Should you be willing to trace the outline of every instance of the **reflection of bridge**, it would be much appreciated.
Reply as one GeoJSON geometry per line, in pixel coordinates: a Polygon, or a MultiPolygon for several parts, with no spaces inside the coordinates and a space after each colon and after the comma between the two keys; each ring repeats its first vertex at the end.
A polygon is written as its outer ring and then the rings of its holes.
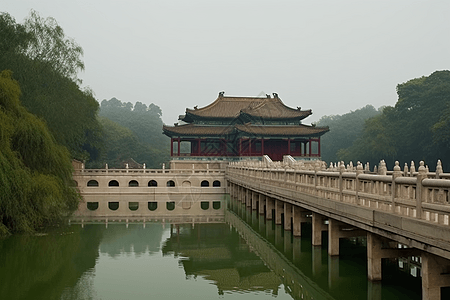
{"type": "Polygon", "coordinates": [[[360,165],[356,168],[347,168],[343,166],[334,170],[322,170],[321,165],[317,164],[314,169],[306,170],[292,160],[289,164],[275,166],[258,162],[248,162],[232,163],[227,169],[228,190],[232,199],[238,199],[270,220],[274,215],[276,224],[281,224],[284,218],[284,230],[293,230],[294,235],[301,235],[301,223],[306,221],[306,216],[312,216],[312,244],[319,247],[322,242],[322,231],[328,231],[328,251],[330,256],[339,255],[339,238],[359,236],[367,236],[368,274],[369,280],[381,280],[381,259],[386,258],[411,257],[421,263],[423,299],[440,299],[442,287],[450,286],[450,230],[449,226],[450,206],[448,202],[450,186],[450,180],[430,178],[431,176],[448,178],[447,174],[429,174],[423,165],[417,172],[401,171],[397,165],[391,175],[387,175],[383,165],[378,174],[370,174],[360,165]]]}

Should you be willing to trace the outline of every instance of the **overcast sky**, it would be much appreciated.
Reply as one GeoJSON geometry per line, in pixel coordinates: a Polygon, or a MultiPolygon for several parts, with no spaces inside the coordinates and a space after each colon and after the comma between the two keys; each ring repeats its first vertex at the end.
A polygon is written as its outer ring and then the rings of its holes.
{"type": "Polygon", "coordinates": [[[324,115],[343,114],[370,104],[377,108],[383,105],[394,105],[397,99],[396,85],[414,78],[428,75],[437,70],[450,70],[450,1],[380,0],[285,1],[251,0],[130,0],[124,1],[102,0],[6,0],[0,7],[0,11],[9,12],[20,24],[33,8],[43,17],[54,17],[68,35],[84,48],[85,71],[80,74],[84,86],[91,87],[99,101],[114,97],[127,102],[155,103],[163,109],[163,122],[172,125],[187,107],[204,106],[215,100],[220,91],[225,91],[225,95],[256,96],[262,92],[269,93],[277,92],[286,105],[314,110],[304,123],[314,122],[324,115]]]}

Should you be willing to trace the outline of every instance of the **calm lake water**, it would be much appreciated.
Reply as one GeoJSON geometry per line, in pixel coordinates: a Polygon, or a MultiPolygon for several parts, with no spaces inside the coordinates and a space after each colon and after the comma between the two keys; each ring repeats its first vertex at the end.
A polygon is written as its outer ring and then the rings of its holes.
{"type": "Polygon", "coordinates": [[[254,213],[238,208],[235,213],[227,211],[224,224],[175,224],[165,223],[127,224],[121,223],[73,225],[50,229],[44,233],[32,236],[16,235],[0,241],[0,299],[207,299],[377,299],[421,299],[421,281],[391,265],[384,266],[384,282],[375,284],[366,281],[366,248],[353,242],[341,243],[341,257],[331,259],[326,252],[326,247],[311,247],[310,227],[305,226],[303,238],[293,238],[290,233],[254,213]]]}

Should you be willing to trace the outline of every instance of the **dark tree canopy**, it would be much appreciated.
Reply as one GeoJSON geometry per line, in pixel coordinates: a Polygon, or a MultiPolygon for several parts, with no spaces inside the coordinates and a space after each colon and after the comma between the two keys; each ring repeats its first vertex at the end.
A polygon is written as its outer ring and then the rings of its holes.
{"type": "Polygon", "coordinates": [[[424,160],[434,170],[437,160],[441,158],[444,168],[450,168],[450,160],[448,159],[450,135],[449,136],[450,122],[450,71],[436,71],[429,76],[410,80],[397,86],[398,101],[394,107],[386,107],[380,115],[366,121],[363,132],[353,144],[352,146],[340,152],[340,159],[347,160],[354,160],[369,161],[373,164],[378,162],[383,158],[389,165],[393,165],[396,159],[402,164],[424,160]]]}
{"type": "Polygon", "coordinates": [[[364,122],[368,119],[381,113],[369,104],[364,107],[343,115],[339,115],[323,116],[317,123],[318,126],[329,126],[330,132],[321,137],[321,148],[322,160],[328,162],[338,162],[338,150],[347,148],[353,144],[353,143],[363,130],[364,122]]]}

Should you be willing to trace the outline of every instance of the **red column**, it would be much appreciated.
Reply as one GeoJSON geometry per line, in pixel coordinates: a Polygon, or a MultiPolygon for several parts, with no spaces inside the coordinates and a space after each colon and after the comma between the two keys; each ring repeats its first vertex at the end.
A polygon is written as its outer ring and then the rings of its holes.
{"type": "Polygon", "coordinates": [[[321,157],[321,149],[320,144],[321,146],[320,138],[319,136],[318,141],[318,156],[321,157]]]}
{"type": "Polygon", "coordinates": [[[311,157],[312,156],[311,151],[311,143],[312,141],[310,137],[309,142],[309,156],[311,157]]]}
{"type": "Polygon", "coordinates": [[[177,151],[178,149],[177,153],[178,151],[178,156],[180,156],[180,146],[181,140],[179,136],[178,139],[178,147],[177,151]]]}
{"type": "Polygon", "coordinates": [[[239,156],[242,156],[242,139],[239,139],[239,156]]]}
{"type": "Polygon", "coordinates": [[[173,138],[171,138],[171,149],[170,147],[171,151],[171,158],[173,155],[173,138]]]}
{"type": "Polygon", "coordinates": [[[288,147],[287,154],[290,155],[291,154],[290,149],[291,151],[291,146],[290,148],[291,144],[290,143],[291,141],[289,137],[288,140],[288,147]]]}
{"type": "Polygon", "coordinates": [[[261,142],[261,155],[264,155],[264,140],[262,137],[261,142]]]}

